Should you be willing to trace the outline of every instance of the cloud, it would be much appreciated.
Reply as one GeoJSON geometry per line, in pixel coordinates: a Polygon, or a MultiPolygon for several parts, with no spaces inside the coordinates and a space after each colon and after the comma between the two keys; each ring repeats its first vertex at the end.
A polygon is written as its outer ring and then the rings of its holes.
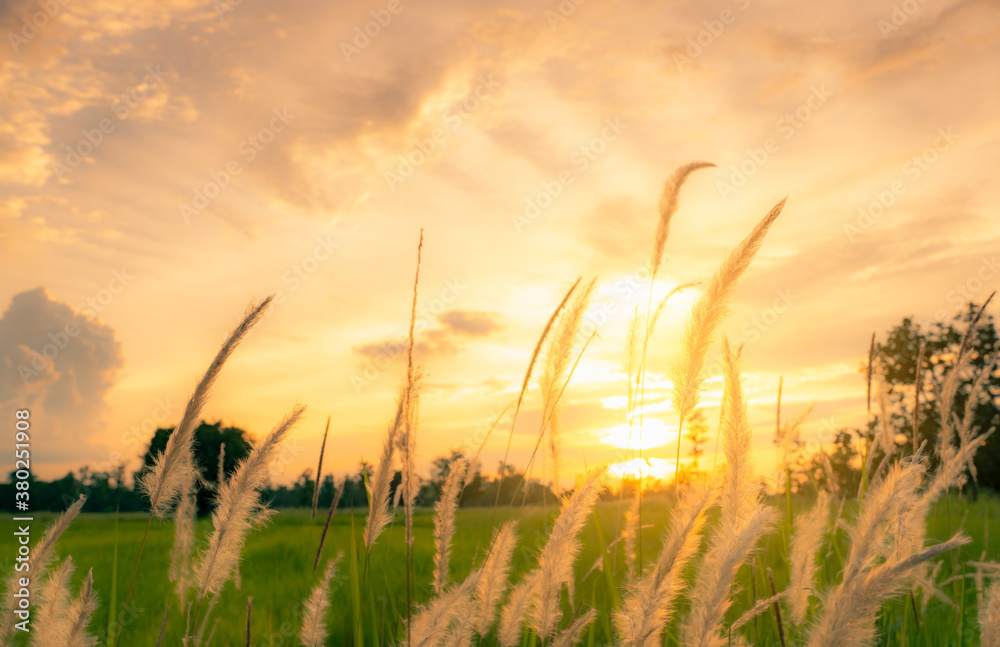
{"type": "Polygon", "coordinates": [[[53,299],[43,287],[16,294],[0,320],[0,415],[12,420],[12,410],[24,408],[30,410],[33,424],[38,431],[32,438],[32,444],[40,463],[55,462],[71,458],[79,459],[86,445],[79,441],[94,435],[101,427],[106,395],[115,382],[118,370],[123,366],[121,347],[110,327],[76,312],[69,306],[53,299]]]}
{"type": "MultiPolygon", "coordinates": [[[[415,332],[414,354],[418,361],[423,361],[428,358],[457,355],[462,349],[455,341],[455,336],[472,337],[485,337],[501,329],[496,312],[452,310],[441,314],[438,318],[443,326],[415,332]]],[[[401,360],[405,360],[408,346],[408,337],[404,334],[395,338],[366,343],[353,347],[354,352],[364,358],[380,364],[401,360]]]]}
{"type": "Polygon", "coordinates": [[[457,333],[476,337],[489,335],[501,328],[498,322],[498,314],[489,312],[477,311],[454,310],[446,312],[439,316],[439,320],[449,329],[457,333]]]}
{"type": "MultiPolygon", "coordinates": [[[[414,355],[420,358],[431,356],[451,355],[456,353],[461,349],[450,340],[446,329],[436,328],[422,333],[419,340],[415,340],[414,347],[414,355]]],[[[355,352],[365,358],[382,362],[388,360],[406,359],[408,344],[406,336],[395,339],[391,339],[363,344],[354,348],[355,352]]]]}

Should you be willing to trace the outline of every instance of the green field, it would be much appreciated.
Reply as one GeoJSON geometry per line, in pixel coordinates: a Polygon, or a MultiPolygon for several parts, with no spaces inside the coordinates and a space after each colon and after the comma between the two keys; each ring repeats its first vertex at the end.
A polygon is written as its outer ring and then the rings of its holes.
{"type": "MultiPolygon", "coordinates": [[[[219,622],[213,646],[245,645],[246,598],[253,596],[253,646],[298,645],[299,605],[316,581],[312,566],[324,515],[311,522],[308,510],[282,510],[271,525],[251,534],[243,554],[240,591],[228,584],[212,614],[219,622]]],[[[90,629],[106,644],[113,571],[117,571],[117,605],[122,605],[145,525],[145,515],[123,514],[116,523],[115,515],[86,514],[77,519],[59,542],[59,556],[72,555],[77,568],[74,580],[78,584],[91,566],[101,603],[90,629]]],[[[975,585],[972,576],[953,580],[941,588],[956,602],[956,608],[932,598],[919,618],[919,632],[908,594],[886,605],[881,616],[881,645],[979,645],[975,585]]],[[[134,593],[135,613],[126,621],[120,645],[135,647],[155,646],[165,609],[169,606],[164,645],[179,645],[185,621],[167,575],[173,530],[171,522],[155,522],[146,546],[134,593]]],[[[606,551],[602,548],[615,538],[621,517],[617,503],[602,503],[581,537],[584,547],[578,560],[574,606],[597,607],[601,613],[583,644],[609,644],[610,611],[620,594],[624,568],[621,542],[606,551]],[[604,554],[603,568],[590,569],[604,554]]],[[[401,636],[406,604],[406,569],[401,515],[376,544],[368,569],[363,608],[365,645],[391,645],[401,636]]],[[[1000,532],[988,532],[989,520],[1000,518],[1000,499],[989,495],[972,504],[954,495],[941,500],[929,522],[928,539],[946,540],[960,524],[974,543],[944,557],[939,582],[962,572],[964,561],[980,559],[988,536],[987,560],[1000,557],[1000,532]]],[[[483,551],[504,510],[460,509],[452,561],[452,578],[463,577],[483,551]]],[[[766,597],[764,567],[771,566],[779,591],[787,584],[783,530],[771,534],[760,547],[753,569],[742,567],[732,620],[756,598],[766,597]]],[[[515,578],[532,566],[556,507],[516,509],[511,515],[520,519],[519,548],[513,557],[515,578]]],[[[415,599],[419,602],[429,598],[433,554],[431,511],[422,509],[416,513],[414,555],[415,599]]],[[[345,557],[333,586],[329,645],[352,644],[352,609],[348,563],[345,557]]],[[[350,551],[352,524],[359,544],[366,510],[340,510],[333,521],[323,556],[350,551]]],[[[643,523],[655,526],[644,530],[642,556],[647,565],[658,550],[660,532],[668,517],[668,500],[652,497],[644,504],[643,523]]],[[[835,582],[847,544],[845,532],[839,530],[834,541],[827,541],[821,559],[823,581],[835,582]]],[[[775,616],[768,612],[746,626],[744,635],[755,645],[778,645],[775,616]]],[[[15,553],[9,532],[2,540],[5,556],[15,553]]],[[[198,537],[206,537],[210,521],[201,519],[198,537]]],[[[668,633],[666,644],[676,644],[676,621],[668,633]]],[[[41,536],[42,524],[35,521],[35,539],[41,536]]]]}

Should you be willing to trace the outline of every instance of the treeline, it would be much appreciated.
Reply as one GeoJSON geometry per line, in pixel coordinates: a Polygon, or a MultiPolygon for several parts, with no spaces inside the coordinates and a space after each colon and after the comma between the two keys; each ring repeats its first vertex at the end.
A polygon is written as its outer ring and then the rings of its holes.
{"type": "MultiPolygon", "coordinates": [[[[136,487],[125,483],[123,466],[113,472],[92,472],[86,467],[49,482],[30,478],[30,511],[63,511],[82,495],[87,495],[84,512],[136,512],[148,510],[148,501],[136,487]]],[[[532,505],[556,503],[556,497],[551,489],[532,479],[523,486],[524,474],[507,465],[504,478],[490,478],[477,471],[470,478],[460,501],[461,506],[492,506],[498,500],[501,506],[513,503],[532,505]]],[[[368,504],[365,482],[366,465],[362,464],[357,474],[350,476],[324,475],[320,487],[318,507],[326,511],[332,501],[336,487],[344,486],[338,508],[365,508],[368,504]]],[[[266,489],[264,497],[275,508],[296,508],[311,507],[314,489],[316,484],[312,470],[307,470],[290,486],[283,485],[266,489]]],[[[435,474],[422,482],[416,501],[417,506],[432,506],[439,498],[452,458],[441,458],[435,461],[435,474]]],[[[198,489],[199,514],[211,512],[213,495],[218,477],[208,477],[203,470],[198,489]]],[[[14,512],[13,472],[6,483],[0,484],[0,510],[14,512]]],[[[397,471],[391,485],[391,492],[394,498],[396,488],[401,481],[401,474],[397,471]]],[[[141,470],[134,475],[133,484],[141,474],[141,470]]],[[[223,461],[229,464],[228,450],[223,461]]],[[[218,461],[219,452],[215,452],[215,460],[218,461]]]]}

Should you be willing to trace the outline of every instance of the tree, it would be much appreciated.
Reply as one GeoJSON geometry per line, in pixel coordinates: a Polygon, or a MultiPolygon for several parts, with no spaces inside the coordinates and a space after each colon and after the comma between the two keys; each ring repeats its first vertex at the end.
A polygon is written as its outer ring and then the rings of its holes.
{"type": "MultiPolygon", "coordinates": [[[[888,389],[894,426],[910,439],[914,439],[913,414],[916,399],[917,359],[922,343],[924,347],[920,386],[921,396],[915,444],[927,443],[927,449],[933,450],[937,442],[941,424],[939,393],[945,377],[954,365],[966,329],[980,309],[974,302],[950,321],[934,323],[926,328],[909,318],[904,319],[888,333],[885,343],[877,344],[879,366],[888,389]]],[[[969,343],[969,369],[961,373],[958,389],[951,414],[961,417],[964,412],[974,381],[995,358],[1000,346],[992,315],[984,313],[969,343]]],[[[972,404],[973,428],[983,432],[1000,425],[1000,370],[994,364],[980,401],[972,404]]],[[[976,454],[974,462],[976,473],[969,483],[1000,491],[1000,438],[994,433],[976,454]]],[[[937,452],[924,450],[935,463],[937,452]]]]}
{"type": "MultiPolygon", "coordinates": [[[[212,423],[200,422],[194,433],[194,449],[195,465],[200,475],[197,491],[198,512],[203,515],[212,509],[214,490],[219,486],[219,459],[225,442],[225,452],[223,464],[223,473],[227,476],[232,474],[238,462],[247,456],[251,449],[251,442],[247,432],[237,427],[223,427],[221,422],[212,423]]],[[[155,457],[164,450],[170,434],[173,430],[169,428],[157,429],[143,458],[143,468],[135,474],[135,482],[153,463],[155,457]]]]}
{"type": "Polygon", "coordinates": [[[709,429],[702,409],[696,409],[689,419],[688,424],[685,429],[685,439],[691,444],[691,448],[687,454],[691,457],[691,461],[684,471],[684,481],[691,480],[701,474],[699,467],[699,459],[704,453],[704,446],[707,441],[709,429]]]}

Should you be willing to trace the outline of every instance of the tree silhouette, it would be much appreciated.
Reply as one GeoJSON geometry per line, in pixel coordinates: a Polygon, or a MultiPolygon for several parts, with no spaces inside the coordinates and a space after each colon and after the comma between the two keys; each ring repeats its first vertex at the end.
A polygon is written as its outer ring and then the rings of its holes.
{"type": "MultiPolygon", "coordinates": [[[[221,422],[211,423],[201,422],[195,431],[195,442],[194,446],[195,464],[200,474],[200,481],[197,487],[198,514],[205,514],[210,512],[213,506],[213,495],[219,484],[219,459],[223,442],[225,444],[225,453],[223,463],[223,472],[228,478],[233,472],[238,462],[250,454],[251,442],[247,432],[237,427],[223,427],[221,422]]],[[[143,468],[135,474],[137,480],[153,463],[154,457],[165,449],[172,428],[157,429],[143,458],[143,468]]]]}

